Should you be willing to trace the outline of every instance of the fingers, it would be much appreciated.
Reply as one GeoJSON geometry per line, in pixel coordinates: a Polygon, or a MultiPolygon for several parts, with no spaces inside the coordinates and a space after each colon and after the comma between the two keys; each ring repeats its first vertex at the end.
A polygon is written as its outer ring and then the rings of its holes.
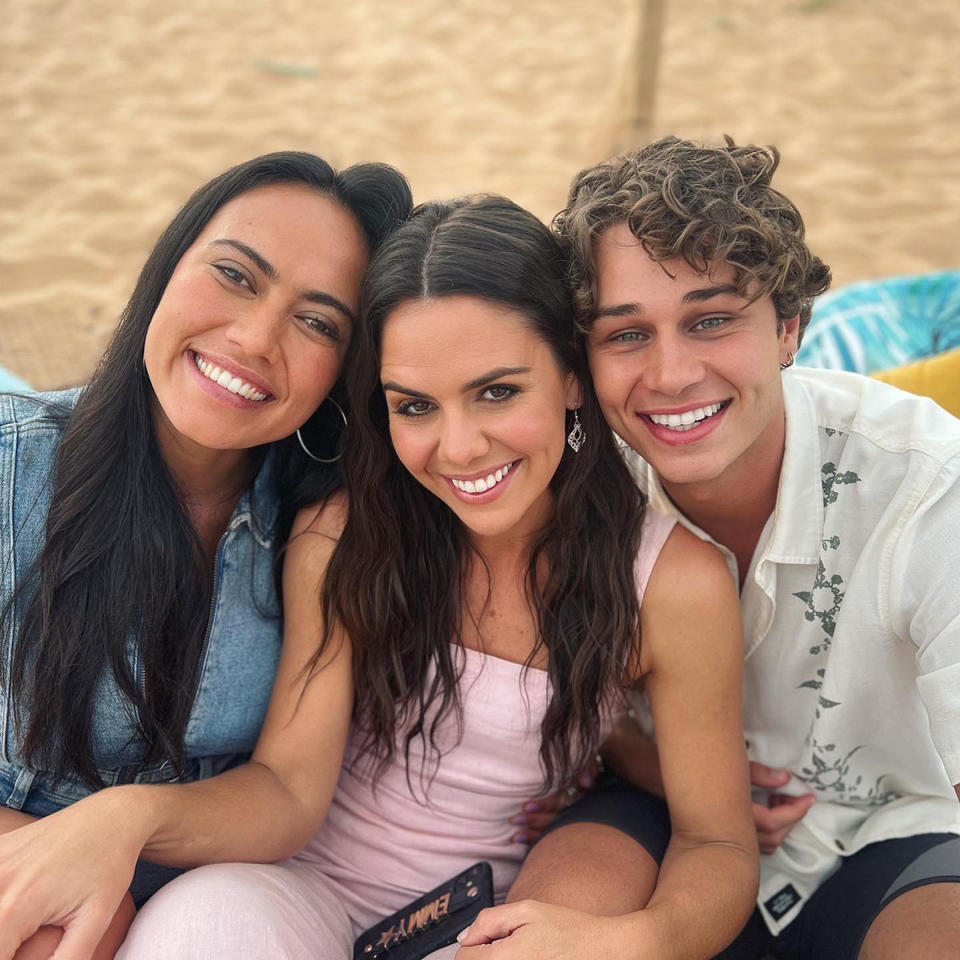
{"type": "Polygon", "coordinates": [[[773,830],[791,826],[802,819],[815,801],[815,797],[812,793],[797,797],[780,797],[775,805],[768,807],[761,804],[754,804],[755,819],[758,829],[773,830]]]}
{"type": "Polygon", "coordinates": [[[522,811],[525,814],[538,813],[551,813],[554,815],[564,808],[569,801],[568,792],[564,789],[551,795],[526,802],[523,806],[522,811]]]}
{"type": "Polygon", "coordinates": [[[16,952],[20,945],[26,937],[22,937],[13,931],[3,930],[0,936],[0,960],[12,960],[16,952]]]}
{"type": "Polygon", "coordinates": [[[37,922],[26,916],[27,911],[11,901],[0,906],[0,960],[13,960],[21,944],[30,939],[38,930],[37,922]]]}
{"type": "Polygon", "coordinates": [[[560,790],[553,794],[530,801],[524,804],[522,811],[510,818],[510,823],[520,828],[510,839],[516,843],[531,844],[540,838],[545,830],[556,818],[559,812],[574,802],[595,785],[594,774],[592,767],[581,772],[576,783],[560,790]]]}
{"type": "Polygon", "coordinates": [[[541,812],[525,812],[518,814],[511,818],[510,823],[520,828],[511,838],[513,842],[518,843],[531,844],[539,840],[546,828],[556,819],[557,813],[553,810],[541,812]]]}
{"type": "Polygon", "coordinates": [[[509,936],[528,921],[530,910],[530,901],[517,901],[517,902],[489,908],[482,910],[472,924],[457,936],[462,947],[470,947],[491,943],[509,936]]]}
{"type": "Polygon", "coordinates": [[[791,779],[790,771],[770,767],[751,761],[749,765],[751,784],[757,787],[772,789],[783,786],[791,779]]]}
{"type": "Polygon", "coordinates": [[[57,948],[51,956],[51,960],[90,960],[111,920],[112,912],[108,913],[91,909],[64,925],[64,934],[57,948]]]}
{"type": "Polygon", "coordinates": [[[802,819],[815,801],[815,797],[811,794],[799,797],[783,798],[772,808],[757,803],[753,804],[754,819],[761,853],[766,855],[773,854],[794,825],[802,819]]]}

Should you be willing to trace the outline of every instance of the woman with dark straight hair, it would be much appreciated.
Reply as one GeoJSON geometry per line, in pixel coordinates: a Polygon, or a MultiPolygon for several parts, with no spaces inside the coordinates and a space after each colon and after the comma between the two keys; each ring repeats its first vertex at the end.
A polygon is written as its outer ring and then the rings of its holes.
{"type": "MultiPolygon", "coordinates": [[[[87,387],[57,394],[0,394],[0,637],[2,641],[0,805],[0,957],[47,957],[62,938],[57,957],[89,957],[128,888],[139,903],[182,868],[217,858],[275,859],[295,850],[323,815],[291,756],[261,739],[253,764],[244,764],[256,744],[281,656],[277,550],[288,540],[296,509],[323,498],[340,485],[338,453],[346,403],[340,377],[358,312],[362,277],[371,254],[411,209],[409,187],[398,171],[381,164],[360,164],[338,173],[311,153],[280,152],[243,162],[201,187],[177,214],[151,252],[109,347],[87,387]],[[204,806],[228,777],[242,797],[245,783],[268,779],[262,807],[253,804],[217,837],[204,806]],[[156,793],[168,807],[149,806],[156,793]],[[250,829],[268,820],[274,829],[250,829]],[[232,770],[208,783],[193,783],[232,770]]],[[[96,956],[111,956],[132,906],[128,897],[96,956]]],[[[295,709],[301,686],[288,683],[274,691],[275,709],[295,709]]],[[[325,758],[337,770],[340,752],[332,742],[325,758]]],[[[312,764],[320,747],[303,740],[312,764]]]]}
{"type": "MultiPolygon", "coordinates": [[[[321,577],[319,649],[305,666],[313,684],[328,682],[332,665],[350,657],[355,687],[352,730],[338,787],[323,824],[299,856],[278,865],[221,864],[190,871],[162,889],[137,917],[121,955],[127,958],[349,958],[357,934],[481,859],[492,864],[495,899],[506,896],[524,854],[509,820],[527,798],[563,784],[594,755],[632,686],[645,685],[656,722],[673,828],[662,870],[651,840],[647,902],[596,908],[585,883],[584,904],[606,918],[559,906],[522,905],[495,924],[502,944],[464,949],[463,956],[526,958],[669,957],[674,940],[718,951],[751,910],[758,871],[739,707],[742,656],[736,593],[720,554],[664,517],[646,509],[599,410],[575,321],[560,242],[536,218],[502,197],[425,204],[387,240],[368,270],[357,354],[346,375],[352,414],[344,447],[345,493],[297,521],[314,534],[312,569],[321,577]]],[[[372,951],[402,939],[405,956],[423,956],[394,926],[372,951]]],[[[422,917],[444,900],[409,908],[403,916],[422,917]]]]}

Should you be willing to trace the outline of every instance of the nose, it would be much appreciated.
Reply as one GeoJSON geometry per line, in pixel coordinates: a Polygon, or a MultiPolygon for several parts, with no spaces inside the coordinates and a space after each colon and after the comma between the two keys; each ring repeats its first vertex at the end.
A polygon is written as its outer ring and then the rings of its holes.
{"type": "Polygon", "coordinates": [[[453,468],[466,471],[484,457],[490,448],[489,440],[480,422],[471,416],[457,412],[447,412],[443,417],[441,425],[437,452],[441,463],[453,468]]]}
{"type": "Polygon", "coordinates": [[[271,360],[277,350],[287,317],[285,307],[281,307],[265,299],[251,304],[245,309],[240,310],[230,323],[227,332],[227,338],[241,349],[246,356],[271,360]]]}
{"type": "Polygon", "coordinates": [[[694,345],[677,336],[666,335],[657,338],[649,350],[645,352],[643,377],[645,385],[649,390],[667,397],[678,397],[689,387],[701,381],[705,372],[703,363],[697,353],[694,345]]]}

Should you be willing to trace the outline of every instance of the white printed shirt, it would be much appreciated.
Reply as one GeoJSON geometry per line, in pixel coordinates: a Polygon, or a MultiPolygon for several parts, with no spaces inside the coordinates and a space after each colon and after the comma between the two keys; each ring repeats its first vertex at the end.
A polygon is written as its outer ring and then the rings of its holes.
{"type": "MultiPolygon", "coordinates": [[[[744,724],[750,759],[794,774],[782,793],[815,793],[817,801],[774,854],[761,857],[760,909],[770,930],[776,934],[796,918],[804,902],[847,856],[873,842],[931,832],[960,833],[960,805],[953,787],[960,779],[960,423],[931,401],[852,373],[797,368],[785,373],[786,445],[776,507],[763,531],[740,596],[745,634],[744,724]]],[[[653,505],[707,541],[710,537],[677,512],[650,466],[637,458],[632,464],[653,505]]],[[[736,578],[736,559],[719,546],[736,578]]]]}

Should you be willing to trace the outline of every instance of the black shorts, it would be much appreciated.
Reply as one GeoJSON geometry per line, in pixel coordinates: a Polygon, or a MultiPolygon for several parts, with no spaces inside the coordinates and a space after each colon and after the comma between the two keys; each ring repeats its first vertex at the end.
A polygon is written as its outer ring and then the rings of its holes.
{"type": "MultiPolygon", "coordinates": [[[[880,911],[899,895],[929,883],[960,882],[960,837],[953,834],[933,833],[873,843],[844,859],[839,869],[822,884],[804,906],[795,920],[776,937],[769,933],[758,908],[736,940],[716,960],[756,960],[769,956],[793,960],[855,960],[869,927],[880,911]]],[[[611,774],[602,774],[597,789],[565,809],[549,829],[554,830],[573,822],[599,823],[619,829],[643,846],[659,864],[671,835],[669,817],[665,801],[630,786],[611,774]]]]}
{"type": "Polygon", "coordinates": [[[544,832],[545,834],[569,824],[577,822],[605,824],[626,833],[644,847],[658,864],[662,861],[672,832],[667,805],[663,799],[633,787],[607,770],[598,776],[595,788],[564,809],[544,832]]]}

